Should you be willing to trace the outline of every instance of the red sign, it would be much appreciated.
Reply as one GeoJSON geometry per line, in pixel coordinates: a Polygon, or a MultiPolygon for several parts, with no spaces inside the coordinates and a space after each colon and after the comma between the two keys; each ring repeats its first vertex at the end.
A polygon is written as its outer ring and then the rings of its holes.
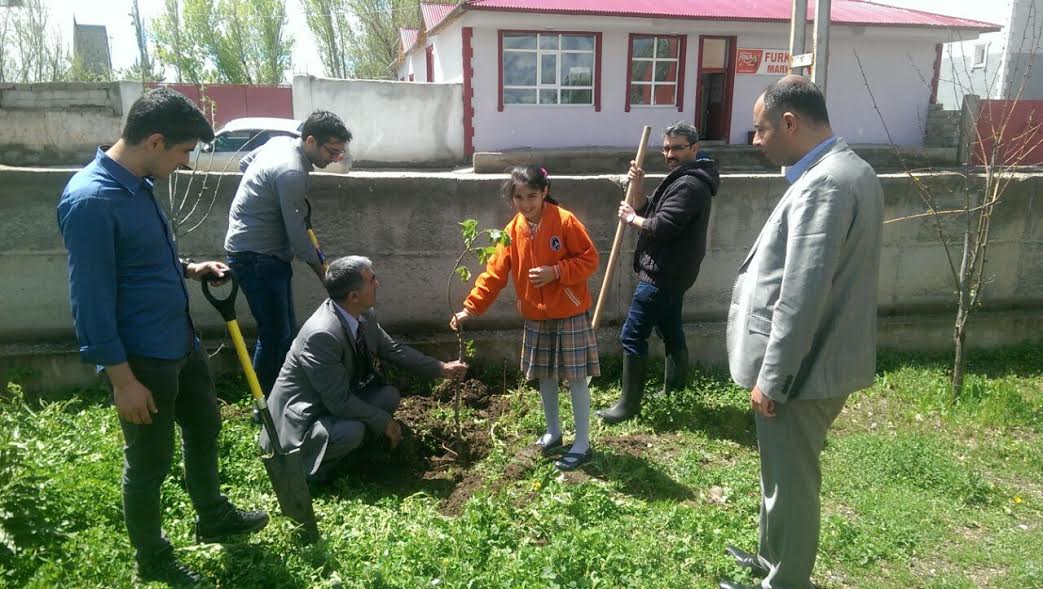
{"type": "Polygon", "coordinates": [[[759,49],[737,49],[737,55],[736,74],[757,74],[763,57],[763,50],[759,49]]]}
{"type": "Polygon", "coordinates": [[[736,73],[748,75],[785,75],[789,73],[789,52],[781,49],[765,49],[737,48],[737,54],[736,73]]]}

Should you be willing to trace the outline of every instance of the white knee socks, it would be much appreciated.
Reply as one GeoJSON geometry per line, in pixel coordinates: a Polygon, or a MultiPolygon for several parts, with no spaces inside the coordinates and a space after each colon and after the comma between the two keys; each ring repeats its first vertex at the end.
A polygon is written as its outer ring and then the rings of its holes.
{"type": "Polygon", "coordinates": [[[581,378],[574,381],[569,381],[569,385],[575,421],[575,438],[573,446],[568,452],[572,453],[584,453],[590,448],[589,437],[590,403],[590,396],[588,386],[585,378],[581,378]]]}
{"type": "MultiPolygon", "coordinates": [[[[574,443],[569,452],[583,454],[590,448],[589,438],[590,398],[589,390],[585,379],[582,378],[574,381],[569,381],[569,385],[575,422],[575,438],[574,443]]],[[[561,430],[558,403],[558,381],[554,379],[542,379],[538,382],[547,425],[547,432],[539,439],[539,443],[546,445],[561,436],[561,430]]]]}
{"type": "Polygon", "coordinates": [[[546,420],[547,430],[545,434],[537,442],[544,446],[561,437],[558,401],[558,382],[556,379],[548,378],[539,380],[539,388],[546,420]]]}

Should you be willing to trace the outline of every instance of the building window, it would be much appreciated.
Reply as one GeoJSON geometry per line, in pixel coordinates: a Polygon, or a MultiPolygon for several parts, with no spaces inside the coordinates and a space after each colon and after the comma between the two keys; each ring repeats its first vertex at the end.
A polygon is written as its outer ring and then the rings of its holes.
{"type": "Polygon", "coordinates": [[[986,65],[988,44],[978,44],[974,46],[974,50],[972,67],[977,68],[984,68],[986,65]]]}
{"type": "Polygon", "coordinates": [[[664,105],[675,106],[677,102],[681,43],[681,38],[676,36],[631,35],[630,83],[629,96],[631,105],[664,105]]]}
{"type": "Polygon", "coordinates": [[[502,92],[503,104],[521,104],[544,105],[552,104],[595,105],[595,80],[596,34],[503,32],[501,36],[502,65],[502,92]]]}

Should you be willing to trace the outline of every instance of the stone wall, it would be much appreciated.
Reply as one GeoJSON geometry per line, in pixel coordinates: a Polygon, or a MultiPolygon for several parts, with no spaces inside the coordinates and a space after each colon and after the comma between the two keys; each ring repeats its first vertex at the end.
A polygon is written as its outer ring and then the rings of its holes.
{"type": "MultiPolygon", "coordinates": [[[[328,256],[362,254],[372,257],[383,286],[378,293],[378,313],[389,330],[407,340],[423,342],[448,354],[455,340],[447,332],[446,278],[462,246],[457,221],[476,217],[483,227],[502,227],[511,216],[498,195],[502,175],[359,173],[348,175],[313,174],[311,197],[316,231],[328,256]]],[[[55,222],[55,203],[72,170],[0,169],[0,274],[8,278],[0,284],[4,310],[0,315],[1,369],[6,365],[24,365],[33,350],[45,350],[32,361],[51,367],[65,353],[65,371],[76,362],[67,280],[66,256],[55,222]]],[[[993,221],[983,313],[971,326],[972,345],[996,345],[1027,340],[1043,341],[1043,174],[1016,175],[993,221]]],[[[915,349],[943,349],[948,346],[953,295],[949,265],[930,218],[885,225],[879,296],[882,343],[915,349]]],[[[736,270],[787,183],[777,175],[724,175],[710,223],[707,258],[684,306],[693,358],[718,363],[724,358],[723,327],[736,270]]],[[[586,224],[602,255],[599,272],[592,280],[593,291],[599,287],[616,226],[614,213],[622,194],[618,176],[570,177],[554,177],[553,193],[586,224]]],[[[217,193],[210,215],[196,231],[179,239],[180,254],[200,260],[220,257],[228,209],[240,176],[213,174],[207,180],[207,191],[217,193]]],[[[516,356],[519,340],[513,290],[508,286],[487,315],[472,322],[479,354],[488,359],[516,356]]],[[[622,261],[611,284],[600,339],[604,355],[619,353],[614,339],[627,308],[635,281],[630,267],[634,232],[627,232],[622,261]]],[[[880,176],[886,193],[886,216],[889,220],[923,211],[914,183],[901,174],[880,176]]],[[[302,322],[325,297],[309,268],[296,264],[295,293],[298,316],[302,322]]],[[[191,283],[194,321],[214,343],[222,339],[223,322],[191,283]]],[[[941,174],[921,178],[937,193],[958,187],[958,176],[941,174]]],[[[245,331],[252,332],[252,321],[244,301],[238,306],[245,331]]],[[[467,288],[454,279],[452,299],[459,306],[467,288]]],[[[943,224],[952,236],[960,228],[955,216],[943,224]]],[[[958,196],[948,196],[938,203],[943,208],[957,204],[958,196]]],[[[160,182],[160,202],[169,203],[167,185],[160,182]]],[[[177,191],[183,193],[189,178],[180,176],[177,191]]],[[[208,195],[197,211],[211,207],[208,195]]],[[[58,383],[60,370],[54,369],[51,380],[58,383]]],[[[193,193],[203,184],[196,178],[193,193]]]]}

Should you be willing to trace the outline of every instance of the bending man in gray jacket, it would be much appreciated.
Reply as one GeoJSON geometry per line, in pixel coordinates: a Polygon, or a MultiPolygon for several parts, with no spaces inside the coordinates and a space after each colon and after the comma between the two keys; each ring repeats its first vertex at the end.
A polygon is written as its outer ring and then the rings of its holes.
{"type": "MultiPolygon", "coordinates": [[[[400,401],[400,392],[384,380],[373,364],[377,358],[425,377],[460,378],[466,373],[467,365],[458,361],[445,363],[395,341],[381,327],[372,311],[379,283],[369,258],[349,256],[334,260],[326,272],[324,283],[329,296],[301,328],[293,343],[267,403],[282,443],[289,448],[300,448],[308,480],[321,483],[327,481],[336,463],[362,444],[367,435],[374,437],[386,436],[392,449],[401,441],[401,426],[392,416],[400,401]]],[[[261,446],[272,451],[266,433],[262,429],[261,446]]]]}
{"type": "Polygon", "coordinates": [[[297,329],[292,292],[292,261],[295,257],[307,263],[321,281],[326,270],[307,233],[309,175],[313,167],[323,168],[345,157],[352,136],[338,116],[328,111],[314,111],[303,124],[300,138],[278,137],[272,139],[243,158],[239,166],[244,174],[230,209],[224,246],[228,256],[228,264],[246,298],[257,325],[258,336],[252,363],[262,389],[266,395],[270,392],[297,329]]]}
{"type": "MultiPolygon", "coordinates": [[[[784,175],[791,185],[776,206],[742,265],[733,292],[727,327],[729,365],[733,381],[751,390],[760,453],[762,494],[759,547],[756,556],[730,546],[728,553],[763,577],[762,589],[810,589],[819,536],[820,455],[828,428],[841,411],[849,394],[872,385],[875,369],[877,289],[881,244],[883,193],[874,170],[832,132],[823,95],[813,83],[798,76],[787,76],[768,87],[754,106],[755,143],[774,162],[788,167],[784,175]]],[[[721,589],[744,587],[725,580],[721,589]]]]}

